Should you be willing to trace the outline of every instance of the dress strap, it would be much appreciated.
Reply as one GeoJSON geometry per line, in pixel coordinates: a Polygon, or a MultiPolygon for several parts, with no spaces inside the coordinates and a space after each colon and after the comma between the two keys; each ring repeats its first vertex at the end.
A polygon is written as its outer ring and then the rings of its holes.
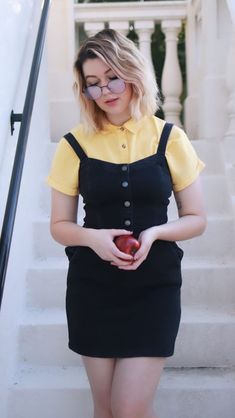
{"type": "Polygon", "coordinates": [[[67,133],[64,137],[68,142],[71,146],[81,161],[86,158],[88,158],[86,153],[85,153],[83,149],[76,139],[73,134],[69,133],[67,133]]]}
{"type": "Polygon", "coordinates": [[[165,155],[165,153],[167,142],[171,132],[173,125],[172,123],[168,123],[166,122],[163,128],[159,142],[159,144],[157,150],[157,154],[165,155]]]}

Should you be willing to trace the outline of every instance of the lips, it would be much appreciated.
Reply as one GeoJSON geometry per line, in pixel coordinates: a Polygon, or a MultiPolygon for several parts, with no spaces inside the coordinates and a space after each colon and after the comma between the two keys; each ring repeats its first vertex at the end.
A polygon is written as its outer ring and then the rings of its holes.
{"type": "Polygon", "coordinates": [[[118,99],[117,97],[116,99],[112,99],[105,101],[106,104],[113,103],[117,101],[118,99]]]}

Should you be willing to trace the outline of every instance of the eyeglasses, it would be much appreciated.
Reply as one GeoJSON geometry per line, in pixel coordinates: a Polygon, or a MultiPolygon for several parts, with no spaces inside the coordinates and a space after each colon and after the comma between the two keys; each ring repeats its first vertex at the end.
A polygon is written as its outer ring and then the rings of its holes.
{"type": "Polygon", "coordinates": [[[110,92],[113,93],[123,93],[126,87],[124,80],[118,78],[114,78],[116,79],[110,80],[108,84],[104,86],[93,85],[83,88],[83,92],[87,98],[94,100],[96,100],[102,96],[103,88],[107,87],[110,92]]]}

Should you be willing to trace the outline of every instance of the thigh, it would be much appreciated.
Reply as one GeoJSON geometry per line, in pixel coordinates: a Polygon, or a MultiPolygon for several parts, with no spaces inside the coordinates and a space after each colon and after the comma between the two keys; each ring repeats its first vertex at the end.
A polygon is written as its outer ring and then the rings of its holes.
{"type": "Polygon", "coordinates": [[[95,406],[110,408],[111,389],[113,376],[115,365],[115,358],[100,358],[94,357],[82,356],[82,358],[86,371],[90,385],[93,399],[95,406]]]}
{"type": "Polygon", "coordinates": [[[165,358],[151,357],[137,357],[135,358],[129,358],[117,359],[113,378],[111,398],[111,407],[114,417],[141,417],[148,413],[148,411],[152,408],[155,392],[166,360],[165,358]]]}

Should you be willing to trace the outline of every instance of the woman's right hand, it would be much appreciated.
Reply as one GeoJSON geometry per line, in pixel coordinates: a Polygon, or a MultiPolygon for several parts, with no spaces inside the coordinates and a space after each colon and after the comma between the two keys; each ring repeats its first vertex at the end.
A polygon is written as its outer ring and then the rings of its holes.
{"type": "Polygon", "coordinates": [[[119,229],[101,229],[85,228],[77,224],[77,220],[78,196],[69,196],[52,188],[52,204],[50,229],[52,235],[55,240],[65,246],[89,246],[102,260],[113,262],[118,266],[127,266],[133,262],[133,257],[122,252],[117,248],[114,242],[114,237],[121,235],[129,235],[133,233],[130,231],[119,229]]]}
{"type": "Polygon", "coordinates": [[[106,261],[113,262],[118,266],[116,267],[122,266],[126,266],[133,263],[133,256],[127,254],[123,252],[118,249],[114,242],[114,238],[121,235],[129,235],[133,233],[130,231],[118,229],[94,229],[92,232],[92,236],[88,246],[102,259],[106,261]]]}

